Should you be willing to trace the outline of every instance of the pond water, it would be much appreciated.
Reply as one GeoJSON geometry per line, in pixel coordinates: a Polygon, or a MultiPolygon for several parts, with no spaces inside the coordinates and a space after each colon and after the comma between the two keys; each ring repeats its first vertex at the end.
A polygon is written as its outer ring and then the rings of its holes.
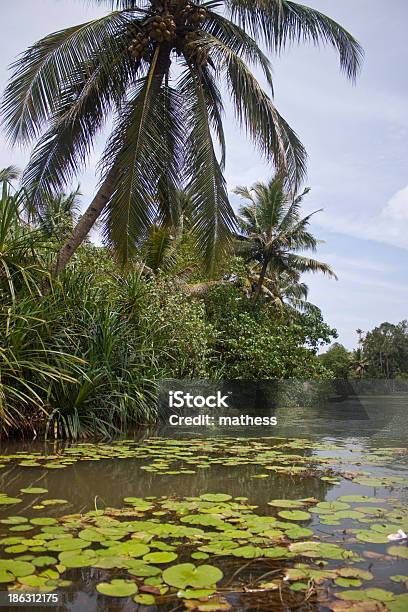
{"type": "Polygon", "coordinates": [[[300,408],[278,415],[278,427],[258,429],[178,429],[162,426],[105,444],[68,444],[32,442],[2,442],[0,480],[0,579],[4,592],[59,592],[61,602],[55,609],[76,611],[118,610],[243,610],[373,610],[408,611],[408,540],[390,541],[387,536],[401,529],[408,533],[408,459],[405,397],[394,397],[385,416],[378,398],[367,398],[365,405],[369,418],[346,419],[347,410],[320,415],[300,408]]]}

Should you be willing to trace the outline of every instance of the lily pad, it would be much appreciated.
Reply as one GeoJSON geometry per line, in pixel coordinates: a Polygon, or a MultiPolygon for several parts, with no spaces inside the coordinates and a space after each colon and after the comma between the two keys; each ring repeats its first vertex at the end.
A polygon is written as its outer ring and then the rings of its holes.
{"type": "Polygon", "coordinates": [[[1,495],[0,498],[0,505],[12,505],[20,503],[23,500],[19,498],[9,497],[5,495],[1,495]]]}
{"type": "Polygon", "coordinates": [[[85,548],[89,546],[90,543],[78,538],[62,538],[60,539],[56,539],[48,542],[47,546],[48,550],[57,552],[79,550],[85,548]]]}
{"type": "Polygon", "coordinates": [[[205,560],[209,558],[209,556],[207,553],[198,551],[191,554],[192,559],[199,560],[205,560]]]}
{"type": "Polygon", "coordinates": [[[155,604],[155,598],[154,596],[150,594],[141,593],[137,595],[132,599],[138,604],[146,606],[150,606],[155,604]]]}
{"type": "Polygon", "coordinates": [[[278,513],[278,515],[282,518],[289,520],[296,521],[303,521],[307,520],[311,518],[311,515],[307,512],[300,510],[283,510],[278,513]]]}
{"type": "Polygon", "coordinates": [[[21,577],[32,574],[35,570],[35,566],[30,562],[16,560],[10,559],[8,560],[0,559],[0,571],[10,572],[15,577],[21,577]]]}
{"type": "Polygon", "coordinates": [[[399,558],[408,560],[408,547],[407,547],[403,545],[402,546],[392,545],[394,546],[390,546],[387,550],[387,553],[393,556],[399,557],[399,558]]]}
{"type": "Polygon", "coordinates": [[[36,567],[44,567],[44,566],[57,564],[57,559],[51,556],[40,556],[33,559],[32,562],[36,567]]]}
{"type": "Polygon", "coordinates": [[[232,499],[232,496],[230,495],[218,493],[219,494],[204,494],[200,496],[200,499],[210,502],[223,502],[228,501],[232,499]]]}
{"type": "Polygon", "coordinates": [[[114,579],[110,582],[106,582],[100,583],[96,586],[97,591],[102,594],[106,596],[115,597],[128,597],[134,595],[138,592],[138,587],[134,582],[128,581],[121,579],[114,579]]]}
{"type": "Polygon", "coordinates": [[[138,577],[151,577],[159,575],[162,571],[161,568],[151,565],[146,564],[141,562],[131,565],[127,563],[127,568],[129,573],[138,577]]]}
{"type": "Polygon", "coordinates": [[[168,563],[177,559],[178,554],[171,552],[152,552],[145,555],[143,559],[146,563],[150,563],[163,564],[168,563]]]}
{"type": "Polygon", "coordinates": [[[358,540],[365,542],[372,543],[384,544],[389,542],[387,536],[381,533],[371,530],[361,530],[356,532],[356,536],[358,540]]]}
{"type": "Polygon", "coordinates": [[[257,558],[264,556],[263,550],[259,547],[251,545],[247,545],[245,546],[241,546],[233,549],[228,553],[236,557],[248,559],[257,558]]]}
{"type": "Polygon", "coordinates": [[[180,589],[184,589],[188,586],[198,588],[203,588],[214,585],[222,579],[223,573],[219,568],[209,565],[204,565],[197,567],[190,563],[185,563],[183,564],[178,564],[164,570],[163,575],[163,579],[166,584],[180,589]]]}
{"type": "Polygon", "coordinates": [[[391,601],[396,597],[392,592],[388,591],[378,588],[371,588],[369,589],[364,589],[356,591],[346,591],[335,593],[336,597],[343,600],[348,601],[366,601],[373,600],[378,601],[383,603],[391,601]]]}
{"type": "Polygon", "coordinates": [[[387,602],[387,609],[391,612],[406,612],[408,609],[408,593],[397,595],[396,595],[393,601],[387,602]]]}
{"type": "Polygon", "coordinates": [[[277,499],[268,502],[268,505],[275,507],[284,508],[301,508],[306,504],[302,501],[297,500],[281,499],[277,499]]]}
{"type": "Polygon", "coordinates": [[[391,580],[396,583],[403,583],[407,581],[408,581],[408,576],[406,575],[392,575],[394,576],[390,576],[390,580],[391,580]]]}
{"type": "Polygon", "coordinates": [[[55,518],[47,517],[40,517],[36,518],[30,519],[30,521],[33,525],[44,526],[49,526],[53,525],[57,523],[57,521],[55,518]]]}
{"type": "Polygon", "coordinates": [[[338,577],[340,578],[336,578],[334,582],[337,586],[346,587],[344,588],[352,587],[356,587],[361,586],[362,582],[358,579],[354,578],[348,578],[338,577]]]}
{"type": "Polygon", "coordinates": [[[10,516],[5,519],[0,519],[0,523],[8,525],[15,525],[20,524],[27,523],[28,519],[26,517],[18,516],[10,516]]]}

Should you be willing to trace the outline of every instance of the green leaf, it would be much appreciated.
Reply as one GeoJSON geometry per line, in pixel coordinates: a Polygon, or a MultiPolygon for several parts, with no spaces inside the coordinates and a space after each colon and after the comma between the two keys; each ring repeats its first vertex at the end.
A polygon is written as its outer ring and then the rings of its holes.
{"type": "Polygon", "coordinates": [[[222,571],[216,567],[209,565],[204,565],[197,567],[189,563],[185,563],[183,564],[175,565],[163,571],[163,580],[169,585],[180,589],[184,589],[188,586],[196,588],[203,588],[214,585],[222,579],[223,575],[222,571]]]}
{"type": "Polygon", "coordinates": [[[107,583],[99,583],[96,587],[97,591],[102,594],[106,596],[115,597],[128,597],[134,595],[138,592],[138,588],[136,584],[132,582],[120,579],[114,579],[107,583]]]}
{"type": "Polygon", "coordinates": [[[286,510],[278,512],[280,513],[277,514],[282,518],[295,521],[303,521],[307,520],[311,518],[311,515],[307,512],[299,510],[286,510]]]}

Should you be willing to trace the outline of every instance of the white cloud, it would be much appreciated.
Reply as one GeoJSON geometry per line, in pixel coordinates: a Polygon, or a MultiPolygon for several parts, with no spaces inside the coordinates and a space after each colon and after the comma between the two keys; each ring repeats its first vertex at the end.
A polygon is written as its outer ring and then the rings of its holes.
{"type": "Polygon", "coordinates": [[[408,221],[408,185],[396,193],[395,193],[389,201],[385,207],[382,212],[383,215],[389,217],[398,221],[399,220],[408,221]]]}
{"type": "Polygon", "coordinates": [[[333,211],[324,211],[316,221],[316,225],[330,231],[354,237],[358,239],[371,240],[408,250],[408,213],[403,217],[397,218],[384,213],[388,205],[381,210],[370,213],[365,207],[361,206],[362,212],[348,210],[337,216],[333,211]]]}
{"type": "Polygon", "coordinates": [[[386,273],[390,271],[390,267],[380,262],[365,258],[356,258],[340,256],[331,252],[324,255],[324,259],[328,261],[338,270],[347,269],[345,270],[354,269],[375,272],[386,273]]]}

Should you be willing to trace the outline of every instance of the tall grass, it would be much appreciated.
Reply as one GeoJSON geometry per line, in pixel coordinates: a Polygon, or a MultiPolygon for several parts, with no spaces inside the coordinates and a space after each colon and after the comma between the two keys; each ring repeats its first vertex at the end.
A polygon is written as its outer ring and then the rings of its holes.
{"type": "Polygon", "coordinates": [[[44,318],[44,308],[39,306],[41,286],[48,275],[38,255],[40,251],[46,252],[46,246],[41,234],[25,223],[22,214],[25,195],[23,191],[13,192],[8,180],[4,180],[1,186],[0,211],[0,433],[6,433],[13,429],[25,430],[29,427],[33,432],[48,418],[45,400],[51,384],[58,380],[70,385],[75,382],[75,370],[80,366],[80,360],[75,356],[46,345],[49,341],[51,320],[49,314],[44,318]]]}
{"type": "Polygon", "coordinates": [[[32,435],[43,434],[76,439],[91,436],[106,438],[125,431],[136,424],[153,420],[155,416],[155,362],[153,346],[135,326],[129,325],[129,316],[122,302],[122,290],[106,256],[101,269],[101,250],[86,246],[81,260],[75,262],[59,282],[44,294],[51,245],[45,233],[31,227],[24,219],[24,192],[13,192],[8,182],[4,181],[1,189],[0,212],[0,434],[7,435],[15,433],[32,435]]]}

